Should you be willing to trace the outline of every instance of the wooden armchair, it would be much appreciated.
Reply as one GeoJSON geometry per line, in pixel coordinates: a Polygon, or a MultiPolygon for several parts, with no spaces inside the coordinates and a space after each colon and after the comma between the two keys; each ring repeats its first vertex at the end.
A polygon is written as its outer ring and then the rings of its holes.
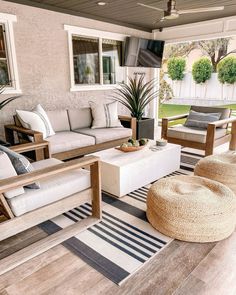
{"type": "MultiPolygon", "coordinates": [[[[25,174],[12,177],[6,179],[0,180],[0,209],[4,214],[8,220],[0,223],[0,241],[8,238],[27,229],[68,211],[92,199],[92,215],[89,217],[55,233],[1,260],[0,265],[0,275],[10,270],[36,256],[40,254],[85,230],[89,227],[100,221],[102,216],[101,209],[100,163],[99,158],[92,156],[88,156],[83,158],[70,161],[51,166],[25,174]],[[16,188],[22,187],[33,182],[47,180],[53,177],[60,177],[71,171],[86,167],[90,167],[90,178],[91,186],[78,192],[28,212],[18,216],[16,216],[9,205],[8,200],[3,194],[16,188]]],[[[27,150],[36,146],[39,148],[45,147],[48,145],[42,146],[42,143],[38,144],[33,143],[12,148],[16,151],[21,152],[27,150]]]]}
{"type": "MultiPolygon", "coordinates": [[[[209,123],[206,130],[197,130],[192,128],[184,127],[184,125],[179,126],[175,127],[169,127],[169,123],[178,120],[187,118],[189,114],[184,114],[162,119],[162,137],[168,140],[168,142],[178,144],[187,147],[203,150],[205,151],[205,156],[213,154],[214,148],[225,143],[230,142],[229,147],[230,150],[236,150],[236,118],[230,117],[231,112],[228,112],[228,118],[221,119],[217,121],[209,123]],[[231,124],[231,132],[228,134],[227,130],[229,124],[231,124]]],[[[222,108],[200,107],[195,107],[197,111],[205,110],[209,113],[210,112],[217,112],[217,110],[227,110],[222,108]]],[[[194,109],[194,106],[190,109],[194,109]]]]}

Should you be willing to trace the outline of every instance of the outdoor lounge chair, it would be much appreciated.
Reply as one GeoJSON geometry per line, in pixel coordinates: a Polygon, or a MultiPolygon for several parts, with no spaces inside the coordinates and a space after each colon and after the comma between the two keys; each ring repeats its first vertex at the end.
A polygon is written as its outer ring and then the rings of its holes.
{"type": "Polygon", "coordinates": [[[185,126],[185,124],[181,125],[176,125],[172,127],[169,127],[169,123],[178,120],[187,118],[190,114],[184,114],[162,119],[162,138],[167,139],[171,143],[179,144],[183,146],[197,149],[204,150],[206,156],[213,154],[214,148],[218,146],[227,142],[230,142],[229,150],[236,150],[236,117],[231,117],[231,110],[227,108],[210,107],[198,106],[192,106],[190,110],[199,113],[211,114],[214,113],[220,113],[220,116],[218,120],[211,122],[207,124],[206,128],[197,128],[185,126]],[[228,125],[231,124],[231,132],[228,132],[228,125]]]}

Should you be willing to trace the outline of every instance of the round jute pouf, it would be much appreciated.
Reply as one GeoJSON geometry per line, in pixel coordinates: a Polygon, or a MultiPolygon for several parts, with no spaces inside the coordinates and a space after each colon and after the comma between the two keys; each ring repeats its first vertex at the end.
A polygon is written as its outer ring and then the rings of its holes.
{"type": "Polygon", "coordinates": [[[147,218],[153,227],[162,233],[173,238],[185,241],[196,242],[209,242],[218,241],[226,238],[231,235],[235,228],[236,199],[234,194],[229,188],[222,184],[209,179],[196,176],[175,176],[159,180],[153,184],[149,190],[147,200],[147,218]]]}
{"type": "Polygon", "coordinates": [[[236,154],[222,154],[218,155],[214,155],[206,157],[200,160],[195,167],[194,174],[200,176],[208,178],[222,183],[229,187],[236,195],[236,154]]]}

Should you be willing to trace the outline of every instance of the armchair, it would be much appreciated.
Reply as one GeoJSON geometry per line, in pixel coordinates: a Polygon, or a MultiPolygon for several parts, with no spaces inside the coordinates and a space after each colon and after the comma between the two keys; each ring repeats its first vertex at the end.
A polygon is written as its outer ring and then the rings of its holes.
{"type": "Polygon", "coordinates": [[[168,142],[183,145],[181,146],[204,150],[206,156],[213,154],[214,148],[220,145],[225,143],[230,142],[229,147],[230,150],[236,150],[236,118],[230,117],[231,113],[231,109],[212,107],[206,107],[192,106],[191,109],[198,112],[207,113],[220,112],[221,116],[219,120],[214,122],[208,123],[207,129],[201,129],[193,128],[182,125],[177,125],[169,128],[169,123],[177,120],[187,118],[189,114],[185,114],[162,119],[162,137],[168,140],[168,142]],[[227,129],[229,124],[231,124],[231,132],[228,134],[227,129]]]}
{"type": "MultiPolygon", "coordinates": [[[[6,216],[7,220],[0,223],[0,241],[8,238],[27,229],[68,211],[92,199],[92,215],[87,218],[57,232],[1,260],[0,267],[0,275],[10,270],[36,256],[59,244],[100,221],[102,215],[101,210],[101,198],[100,165],[99,158],[92,156],[82,158],[70,161],[64,163],[59,160],[50,158],[35,163],[35,171],[29,173],[0,180],[0,210],[6,216]],[[24,186],[36,181],[40,181],[41,188],[36,190],[25,189],[25,193],[12,197],[5,195],[5,193],[24,186]],[[82,168],[86,166],[90,168],[90,172],[82,168]],[[58,185],[58,178],[61,180],[58,185]]],[[[23,152],[32,148],[42,148],[43,143],[24,144],[12,148],[18,152],[23,152]]],[[[44,147],[49,146],[47,143],[44,147]]]]}

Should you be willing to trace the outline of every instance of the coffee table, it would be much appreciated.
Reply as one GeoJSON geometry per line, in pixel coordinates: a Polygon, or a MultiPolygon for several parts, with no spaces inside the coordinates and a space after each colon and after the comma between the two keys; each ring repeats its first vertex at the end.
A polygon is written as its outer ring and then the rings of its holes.
{"type": "Polygon", "coordinates": [[[149,148],[155,145],[154,141],[150,141],[144,149],[138,151],[126,153],[113,148],[94,153],[92,154],[101,158],[101,176],[102,190],[111,194],[117,197],[121,197],[137,189],[163,177],[179,169],[180,167],[180,161],[181,147],[178,145],[168,143],[167,146],[154,151],[149,148]]]}

